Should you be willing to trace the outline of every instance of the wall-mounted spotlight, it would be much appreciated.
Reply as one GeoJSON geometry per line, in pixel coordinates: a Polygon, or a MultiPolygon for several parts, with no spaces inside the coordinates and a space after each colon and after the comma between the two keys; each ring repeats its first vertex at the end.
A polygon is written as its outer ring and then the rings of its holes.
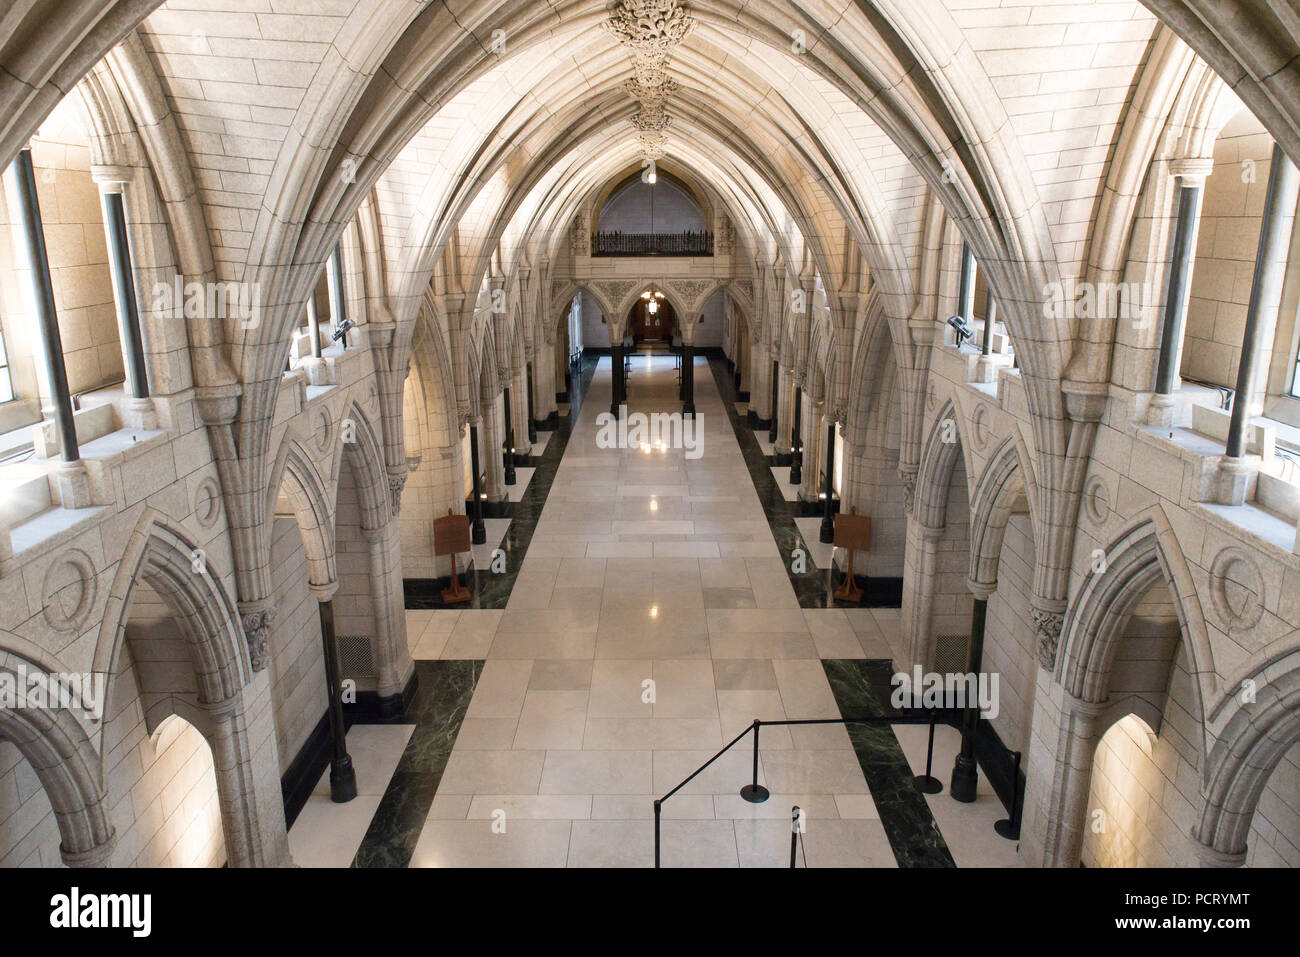
{"type": "Polygon", "coordinates": [[[965,340],[972,338],[973,334],[973,330],[968,326],[964,318],[959,315],[953,315],[947,319],[947,323],[954,331],[959,349],[965,340]]]}

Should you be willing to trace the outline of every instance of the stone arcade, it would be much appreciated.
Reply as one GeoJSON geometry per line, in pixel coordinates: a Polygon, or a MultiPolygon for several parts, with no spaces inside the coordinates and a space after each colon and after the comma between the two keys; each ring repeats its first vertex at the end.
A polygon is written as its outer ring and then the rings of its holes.
{"type": "Polygon", "coordinates": [[[1300,232],[1294,229],[1300,149],[1300,24],[1286,4],[1167,0],[821,2],[668,0],[538,2],[27,0],[0,18],[0,688],[28,688],[31,674],[98,677],[101,721],[72,701],[0,695],[0,866],[649,866],[785,866],[795,804],[808,866],[1300,866],[1300,232]],[[889,703],[896,673],[983,691],[936,721],[933,794],[910,785],[927,761],[926,700],[889,703]],[[654,803],[751,724],[869,713],[883,721],[867,735],[838,724],[762,725],[758,777],[737,747],[662,805],[662,847],[655,846],[654,803]],[[452,558],[434,545],[434,521],[451,513],[470,519],[469,603],[443,603],[452,558]],[[870,548],[855,555],[863,603],[834,601],[849,556],[833,546],[836,512],[870,517],[870,548]],[[1022,810],[1018,842],[993,832],[1012,804],[1022,810]]]}

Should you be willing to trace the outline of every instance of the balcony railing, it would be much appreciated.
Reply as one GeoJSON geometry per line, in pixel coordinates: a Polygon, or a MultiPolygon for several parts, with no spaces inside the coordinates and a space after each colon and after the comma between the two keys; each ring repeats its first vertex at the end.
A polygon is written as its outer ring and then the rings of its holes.
{"type": "Polygon", "coordinates": [[[619,231],[596,232],[592,240],[592,255],[605,257],[618,256],[712,256],[714,252],[713,233],[703,231],[686,231],[675,233],[627,233],[619,231]]]}

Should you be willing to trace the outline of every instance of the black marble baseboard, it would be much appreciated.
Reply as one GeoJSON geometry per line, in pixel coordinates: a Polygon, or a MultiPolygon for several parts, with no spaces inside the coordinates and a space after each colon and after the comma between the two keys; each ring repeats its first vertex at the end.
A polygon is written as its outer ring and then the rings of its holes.
{"type": "Polygon", "coordinates": [[[331,745],[328,715],[324,713],[281,776],[282,795],[287,829],[291,828],[323,773],[329,766],[331,745]]]}
{"type": "Polygon", "coordinates": [[[369,691],[358,692],[356,703],[344,706],[345,721],[349,724],[364,724],[393,723],[401,720],[410,704],[414,699],[418,686],[418,673],[414,670],[400,693],[381,697],[377,692],[369,691]]]}
{"type": "Polygon", "coordinates": [[[546,432],[553,431],[558,427],[559,411],[553,411],[545,419],[533,419],[533,425],[535,430],[540,432],[544,431],[546,432]]]}
{"type": "Polygon", "coordinates": [[[751,430],[758,431],[770,430],[771,426],[771,418],[761,418],[753,409],[747,410],[747,422],[751,430]]]}
{"type": "MultiPolygon", "coordinates": [[[[514,503],[507,499],[497,502],[486,500],[482,501],[483,517],[496,519],[513,517],[514,503]]],[[[472,498],[467,498],[465,502],[466,514],[472,517],[474,505],[472,498]]]]}

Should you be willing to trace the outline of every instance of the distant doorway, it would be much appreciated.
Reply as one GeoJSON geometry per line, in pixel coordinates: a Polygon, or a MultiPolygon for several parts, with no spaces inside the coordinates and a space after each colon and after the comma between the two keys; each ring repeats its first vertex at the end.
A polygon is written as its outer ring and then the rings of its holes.
{"type": "Polygon", "coordinates": [[[631,309],[627,327],[632,335],[634,347],[643,343],[654,344],[669,344],[677,331],[677,318],[671,305],[663,298],[657,298],[652,294],[650,298],[639,298],[631,309]]]}

